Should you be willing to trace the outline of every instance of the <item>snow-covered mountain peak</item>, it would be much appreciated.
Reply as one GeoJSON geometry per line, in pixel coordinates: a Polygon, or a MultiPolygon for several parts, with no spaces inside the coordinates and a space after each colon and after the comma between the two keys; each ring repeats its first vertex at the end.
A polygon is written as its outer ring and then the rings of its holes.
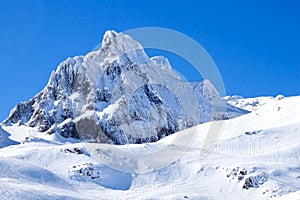
{"type": "Polygon", "coordinates": [[[138,49],[143,50],[143,48],[140,43],[133,39],[128,35],[122,33],[118,33],[115,31],[106,31],[106,32],[104,35],[102,43],[102,48],[109,47],[113,47],[117,48],[120,52],[121,53],[129,53],[127,52],[138,50],[138,49]]]}
{"type": "Polygon", "coordinates": [[[160,55],[149,59],[139,43],[127,35],[113,31],[107,31],[104,36],[102,45],[99,49],[84,56],[77,56],[73,58],[68,58],[59,65],[56,71],[52,73],[49,82],[45,88],[30,101],[21,103],[14,108],[5,124],[16,124],[28,126],[49,134],[58,134],[66,137],[79,138],[83,139],[88,138],[92,139],[101,138],[100,142],[119,144],[152,142],[178,131],[192,126],[202,122],[231,118],[247,113],[242,110],[226,104],[220,97],[219,93],[208,80],[191,84],[183,79],[173,70],[169,61],[160,55]]]}
{"type": "Polygon", "coordinates": [[[121,33],[117,33],[117,32],[113,30],[109,30],[104,33],[104,34],[102,42],[102,47],[114,45],[121,46],[125,46],[129,44],[130,42],[130,46],[136,45],[134,46],[140,47],[140,49],[142,49],[141,45],[136,41],[133,39],[128,35],[121,33]]]}
{"type": "Polygon", "coordinates": [[[170,63],[168,59],[166,57],[162,56],[155,56],[150,58],[151,62],[157,65],[161,65],[163,68],[170,69],[172,68],[170,63]]]}
{"type": "Polygon", "coordinates": [[[95,61],[99,62],[103,62],[104,61],[109,62],[109,60],[114,59],[117,57],[121,58],[119,59],[124,59],[124,57],[126,57],[138,63],[144,63],[150,60],[149,59],[148,57],[145,53],[143,48],[141,44],[132,38],[128,35],[111,30],[105,32],[101,45],[101,47],[97,50],[93,52],[89,53],[87,57],[94,60],[95,61]]]}

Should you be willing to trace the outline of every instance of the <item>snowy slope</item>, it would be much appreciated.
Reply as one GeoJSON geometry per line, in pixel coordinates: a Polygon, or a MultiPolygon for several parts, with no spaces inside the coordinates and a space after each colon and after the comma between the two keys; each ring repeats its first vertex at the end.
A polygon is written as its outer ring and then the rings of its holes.
{"type": "Polygon", "coordinates": [[[269,199],[300,199],[300,96],[286,98],[270,102],[259,109],[243,116],[228,120],[208,122],[170,135],[155,143],[137,144],[132,144],[120,146],[106,144],[86,143],[64,138],[59,135],[41,135],[36,128],[30,128],[26,126],[3,126],[6,139],[20,143],[15,145],[6,144],[0,151],[0,193],[1,199],[143,199],[269,199]]]}

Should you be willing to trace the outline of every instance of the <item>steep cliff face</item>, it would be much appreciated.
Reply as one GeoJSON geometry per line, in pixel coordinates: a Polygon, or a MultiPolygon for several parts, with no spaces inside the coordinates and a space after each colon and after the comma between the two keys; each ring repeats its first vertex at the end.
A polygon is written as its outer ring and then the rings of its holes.
{"type": "Polygon", "coordinates": [[[48,134],[59,134],[64,137],[69,137],[98,142],[118,144],[139,143],[156,141],[163,137],[200,123],[212,120],[232,118],[240,115],[246,112],[228,105],[221,99],[219,94],[212,84],[207,80],[197,83],[188,83],[182,80],[171,67],[167,59],[163,57],[157,57],[149,58],[145,53],[141,45],[130,37],[126,35],[112,31],[107,31],[104,36],[101,48],[84,56],[78,56],[64,60],[52,74],[47,85],[42,91],[29,101],[18,104],[11,112],[10,117],[3,123],[7,125],[16,124],[32,127],[48,134]]]}

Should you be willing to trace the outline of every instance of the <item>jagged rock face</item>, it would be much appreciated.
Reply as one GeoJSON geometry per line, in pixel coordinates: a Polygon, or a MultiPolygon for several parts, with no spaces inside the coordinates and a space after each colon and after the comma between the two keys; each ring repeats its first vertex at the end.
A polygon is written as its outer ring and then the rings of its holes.
{"type": "MultiPolygon", "coordinates": [[[[105,35],[100,49],[83,56],[69,58],[61,63],[56,71],[52,73],[49,81],[46,87],[30,101],[18,104],[11,112],[9,118],[5,121],[5,125],[16,124],[39,128],[39,132],[45,132],[49,134],[59,134],[63,136],[98,142],[120,144],[152,142],[178,131],[212,119],[215,114],[210,112],[214,102],[222,102],[219,94],[210,82],[206,80],[202,82],[190,84],[181,80],[179,76],[172,69],[167,59],[163,57],[148,58],[141,45],[126,35],[109,30],[105,35]],[[190,114],[191,110],[198,111],[190,114]],[[185,99],[191,99],[189,103],[185,99]],[[188,104],[189,108],[184,108],[188,104]]],[[[241,110],[234,110],[235,115],[241,115],[241,110]]]]}

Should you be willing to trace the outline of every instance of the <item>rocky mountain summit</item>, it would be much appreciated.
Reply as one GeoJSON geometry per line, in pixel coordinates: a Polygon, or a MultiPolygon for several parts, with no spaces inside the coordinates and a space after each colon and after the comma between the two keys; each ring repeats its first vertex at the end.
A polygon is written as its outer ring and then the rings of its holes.
{"type": "Polygon", "coordinates": [[[64,137],[104,143],[121,144],[153,142],[178,131],[188,128],[197,124],[213,120],[221,120],[236,117],[246,113],[246,111],[227,104],[220,96],[218,92],[208,80],[191,83],[184,81],[172,68],[168,60],[161,56],[149,58],[140,44],[129,36],[115,31],[107,31],[104,36],[101,48],[86,55],[67,59],[60,63],[56,71],[52,73],[48,83],[44,89],[29,101],[20,103],[12,110],[10,116],[2,123],[7,126],[14,124],[24,125],[34,128],[43,133],[50,134],[58,134],[64,137]]]}

